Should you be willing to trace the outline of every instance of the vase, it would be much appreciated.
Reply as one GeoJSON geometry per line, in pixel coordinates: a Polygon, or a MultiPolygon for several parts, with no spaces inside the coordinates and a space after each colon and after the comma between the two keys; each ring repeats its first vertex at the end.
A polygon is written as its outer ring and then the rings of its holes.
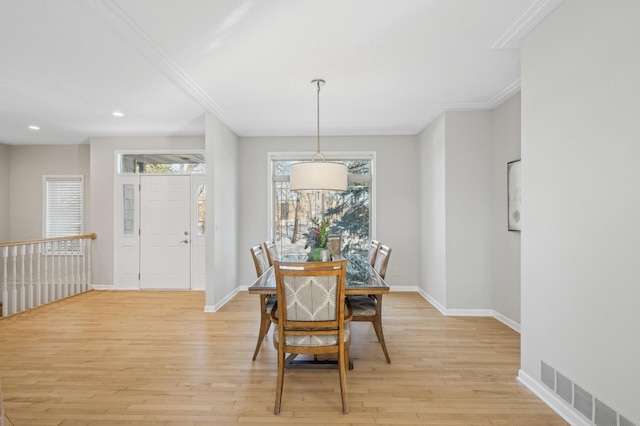
{"type": "Polygon", "coordinates": [[[330,254],[328,249],[326,248],[314,247],[309,251],[308,256],[308,260],[311,261],[326,261],[330,260],[330,254]]]}

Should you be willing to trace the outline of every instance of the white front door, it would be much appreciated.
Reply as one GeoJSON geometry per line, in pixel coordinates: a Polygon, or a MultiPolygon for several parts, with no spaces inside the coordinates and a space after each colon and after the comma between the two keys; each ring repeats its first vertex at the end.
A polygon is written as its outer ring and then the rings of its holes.
{"type": "Polygon", "coordinates": [[[191,212],[190,208],[191,180],[189,176],[155,175],[145,175],[140,178],[141,186],[140,191],[140,289],[187,289],[191,287],[190,280],[191,212]]]}

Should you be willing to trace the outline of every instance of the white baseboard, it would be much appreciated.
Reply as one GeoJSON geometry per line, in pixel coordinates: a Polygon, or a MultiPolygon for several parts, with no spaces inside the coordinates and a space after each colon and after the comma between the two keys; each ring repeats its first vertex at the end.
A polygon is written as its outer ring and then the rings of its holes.
{"type": "Polygon", "coordinates": [[[205,305],[204,310],[204,312],[211,313],[217,312],[220,309],[228,302],[232,299],[239,293],[240,289],[241,288],[236,288],[231,292],[224,298],[221,301],[214,305],[205,305]]]}
{"type": "Polygon", "coordinates": [[[516,322],[497,311],[493,310],[493,315],[496,319],[509,327],[520,334],[521,334],[521,328],[520,324],[516,322]]]}
{"type": "Polygon", "coordinates": [[[446,316],[473,316],[492,317],[506,325],[515,331],[519,333],[521,332],[521,325],[500,313],[492,309],[448,309],[446,308],[421,288],[415,287],[415,290],[442,314],[446,316]]]}
{"type": "Polygon", "coordinates": [[[419,290],[417,286],[390,286],[390,291],[395,292],[418,292],[418,290],[419,290]]]}
{"type": "Polygon", "coordinates": [[[442,305],[434,298],[425,291],[423,289],[419,288],[417,292],[443,315],[447,316],[447,311],[445,307],[442,305]]]}
{"type": "Polygon", "coordinates": [[[521,369],[520,369],[518,373],[517,379],[546,404],[566,421],[573,426],[592,426],[593,424],[581,415],[575,411],[561,398],[548,388],[534,379],[521,369]]]}

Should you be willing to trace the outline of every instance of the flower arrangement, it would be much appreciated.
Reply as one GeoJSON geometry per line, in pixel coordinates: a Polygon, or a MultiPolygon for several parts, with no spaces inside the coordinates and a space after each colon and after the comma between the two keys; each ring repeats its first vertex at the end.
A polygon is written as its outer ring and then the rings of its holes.
{"type": "Polygon", "coordinates": [[[317,218],[313,218],[312,221],[314,225],[308,232],[306,235],[307,241],[305,248],[311,247],[312,248],[327,248],[328,241],[329,235],[329,229],[330,223],[328,219],[321,220],[320,222],[317,218]]]}

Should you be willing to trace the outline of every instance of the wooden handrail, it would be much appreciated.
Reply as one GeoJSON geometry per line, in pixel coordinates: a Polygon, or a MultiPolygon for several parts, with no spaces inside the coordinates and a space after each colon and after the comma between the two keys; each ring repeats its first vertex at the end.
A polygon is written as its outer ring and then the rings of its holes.
{"type": "Polygon", "coordinates": [[[24,240],[5,242],[0,242],[0,247],[19,245],[41,243],[45,242],[62,241],[70,240],[91,239],[97,239],[97,233],[92,233],[90,234],[80,235],[74,236],[49,238],[28,240],[24,240]]]}

